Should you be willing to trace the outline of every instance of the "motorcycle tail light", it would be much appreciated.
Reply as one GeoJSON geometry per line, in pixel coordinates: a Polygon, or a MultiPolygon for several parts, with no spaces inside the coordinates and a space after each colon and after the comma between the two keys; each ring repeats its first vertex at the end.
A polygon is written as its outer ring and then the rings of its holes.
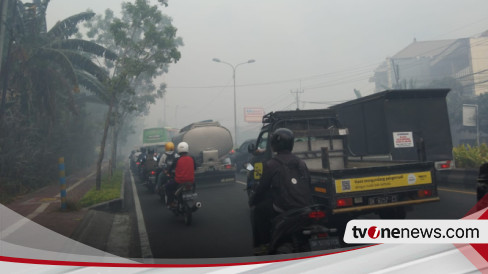
{"type": "Polygon", "coordinates": [[[308,214],[309,218],[314,219],[321,219],[326,217],[326,215],[324,211],[313,211],[308,214]]]}
{"type": "Polygon", "coordinates": [[[136,162],[136,165],[140,165],[140,162],[136,162]]]}
{"type": "Polygon", "coordinates": [[[225,166],[226,169],[231,169],[232,167],[232,165],[228,164],[226,165],[225,166]]]}
{"type": "Polygon", "coordinates": [[[318,236],[318,238],[327,238],[329,236],[328,233],[320,233],[316,236],[318,236]]]}
{"type": "Polygon", "coordinates": [[[151,171],[151,175],[155,175],[157,173],[155,171],[151,171]]]}

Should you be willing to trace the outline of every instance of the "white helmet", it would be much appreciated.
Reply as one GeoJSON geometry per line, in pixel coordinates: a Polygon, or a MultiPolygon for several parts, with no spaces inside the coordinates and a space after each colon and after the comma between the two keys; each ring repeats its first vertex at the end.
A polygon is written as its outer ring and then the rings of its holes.
{"type": "Polygon", "coordinates": [[[179,153],[188,153],[189,149],[189,147],[188,143],[184,142],[180,142],[177,147],[178,154],[179,153]]]}

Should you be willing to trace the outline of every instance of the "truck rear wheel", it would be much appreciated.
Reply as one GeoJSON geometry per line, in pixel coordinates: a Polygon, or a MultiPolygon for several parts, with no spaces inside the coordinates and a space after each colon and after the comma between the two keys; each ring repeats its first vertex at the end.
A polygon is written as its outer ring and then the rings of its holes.
{"type": "Polygon", "coordinates": [[[381,219],[405,219],[406,217],[406,211],[405,207],[395,207],[393,208],[386,208],[379,210],[379,215],[381,219]]]}

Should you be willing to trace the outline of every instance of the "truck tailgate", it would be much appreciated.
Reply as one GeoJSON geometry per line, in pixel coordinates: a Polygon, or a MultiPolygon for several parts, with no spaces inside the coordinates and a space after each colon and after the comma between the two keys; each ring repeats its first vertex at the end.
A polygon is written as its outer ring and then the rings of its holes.
{"type": "Polygon", "coordinates": [[[418,163],[351,169],[338,170],[327,172],[312,171],[312,183],[314,187],[316,198],[322,203],[327,203],[332,209],[333,213],[372,210],[380,208],[392,207],[438,201],[437,186],[435,177],[434,164],[430,162],[426,163],[418,163]]]}

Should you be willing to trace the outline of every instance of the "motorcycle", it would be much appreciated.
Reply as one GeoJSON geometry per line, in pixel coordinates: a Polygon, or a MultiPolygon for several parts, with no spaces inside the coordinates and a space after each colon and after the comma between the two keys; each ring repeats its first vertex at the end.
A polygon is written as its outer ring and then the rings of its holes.
{"type": "Polygon", "coordinates": [[[320,204],[313,205],[297,209],[290,210],[279,215],[272,220],[272,226],[271,241],[268,250],[268,255],[275,254],[282,254],[304,252],[331,249],[340,248],[341,244],[337,233],[338,229],[327,227],[328,216],[327,211],[325,206],[320,204]]]}
{"type": "MultiPolygon", "coordinates": [[[[293,253],[313,251],[340,248],[341,244],[337,228],[329,228],[330,224],[326,206],[321,204],[316,204],[305,207],[287,211],[273,218],[272,222],[271,241],[267,251],[267,255],[293,253]]],[[[250,200],[254,194],[257,183],[248,176],[247,192],[250,200]]],[[[255,172],[252,164],[247,164],[246,168],[248,172],[255,172]]]]}
{"type": "Polygon", "coordinates": [[[160,168],[156,168],[156,169],[151,170],[148,172],[146,180],[145,185],[148,189],[151,192],[155,192],[155,190],[157,183],[157,178],[161,170],[160,168]]]}
{"type": "Polygon", "coordinates": [[[247,177],[246,175],[247,180],[246,184],[246,188],[244,189],[247,193],[248,199],[250,199],[254,194],[255,189],[257,185],[254,179],[252,179],[253,175],[253,172],[257,172],[258,176],[259,176],[263,175],[259,172],[255,171],[253,165],[250,163],[248,163],[244,165],[244,166],[247,172],[247,177]]]}
{"type": "MultiPolygon", "coordinates": [[[[175,197],[176,205],[168,208],[173,212],[175,216],[184,216],[184,221],[186,225],[190,225],[192,221],[192,214],[197,210],[202,207],[202,203],[198,201],[195,201],[198,196],[195,190],[194,183],[186,183],[179,186],[175,192],[175,197]]],[[[168,197],[165,192],[165,199],[167,205],[168,203],[168,197]]]]}
{"type": "Polygon", "coordinates": [[[157,156],[155,155],[152,160],[151,165],[148,165],[147,160],[145,164],[147,170],[145,170],[144,183],[148,190],[153,193],[155,192],[155,188],[157,184],[157,178],[160,172],[162,172],[162,169],[157,166],[158,160],[157,156]]]}

